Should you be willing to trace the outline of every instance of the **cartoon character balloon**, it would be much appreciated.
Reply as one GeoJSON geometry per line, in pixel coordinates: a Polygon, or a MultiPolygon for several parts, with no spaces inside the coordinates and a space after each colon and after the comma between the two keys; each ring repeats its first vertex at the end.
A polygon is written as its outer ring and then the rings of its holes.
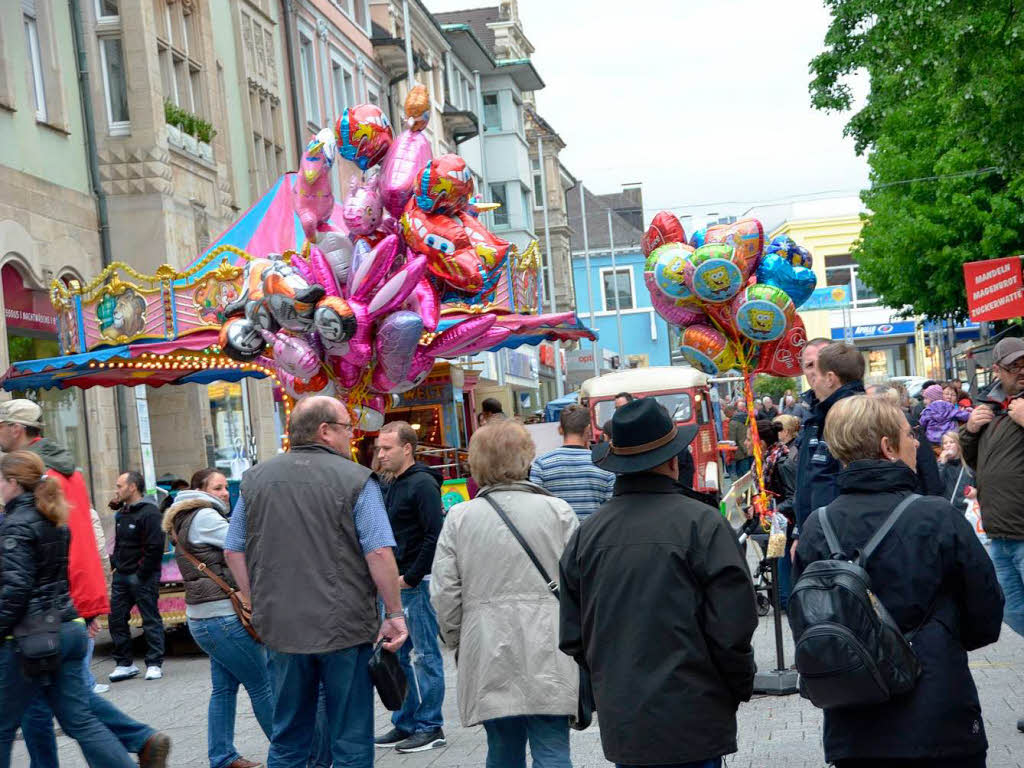
{"type": "Polygon", "coordinates": [[[465,208],[474,190],[473,177],[463,158],[453,154],[446,154],[430,160],[419,173],[415,189],[415,201],[419,208],[426,213],[456,213],[465,208]]]}
{"type": "Polygon", "coordinates": [[[644,272],[644,280],[651,297],[652,305],[661,317],[671,325],[682,327],[706,321],[706,316],[691,300],[671,299],[664,295],[658,286],[653,272],[644,272]]]}
{"type": "Polygon", "coordinates": [[[695,368],[709,375],[716,375],[735,366],[735,356],[729,341],[720,331],[707,325],[695,324],[683,329],[680,350],[687,361],[695,368]]]}
{"type": "Polygon", "coordinates": [[[696,250],[690,261],[692,268],[686,273],[686,283],[688,287],[697,298],[710,303],[719,303],[728,301],[740,291],[747,277],[746,262],[739,257],[732,246],[721,243],[707,243],[696,250]]]}
{"type": "Polygon", "coordinates": [[[342,220],[352,236],[368,235],[376,231],[382,222],[383,207],[378,189],[378,179],[376,173],[371,173],[361,180],[354,175],[350,181],[349,189],[342,208],[342,220]]]}
{"type": "Polygon", "coordinates": [[[763,227],[758,219],[746,218],[729,225],[716,225],[708,228],[706,235],[705,243],[723,243],[733,247],[736,260],[746,275],[750,274],[757,265],[757,261],[761,256],[764,244],[764,236],[763,227]]]}
{"type": "Polygon", "coordinates": [[[318,228],[326,224],[333,209],[334,199],[331,189],[330,170],[333,164],[335,145],[334,137],[330,129],[324,129],[311,140],[302,155],[292,194],[293,206],[298,217],[307,240],[316,242],[318,228]]]}
{"type": "Polygon", "coordinates": [[[692,298],[693,294],[685,278],[692,268],[691,258],[694,253],[689,246],[679,243],[669,243],[655,249],[648,257],[645,267],[645,272],[651,272],[656,289],[668,300],[687,300],[692,298]]]}
{"type": "Polygon", "coordinates": [[[363,104],[347,108],[337,121],[335,128],[338,152],[344,158],[355,163],[364,172],[381,161],[393,142],[393,135],[390,123],[380,108],[372,104],[363,104]]]}
{"type": "Polygon", "coordinates": [[[731,307],[732,317],[737,331],[747,338],[757,343],[776,340],[783,335],[795,314],[795,309],[792,301],[786,293],[779,288],[771,285],[755,284],[744,289],[733,301],[731,307]]]}
{"type": "Polygon", "coordinates": [[[428,214],[420,210],[414,199],[409,201],[402,219],[403,234],[408,247],[413,251],[427,257],[427,267],[431,273],[458,290],[476,294],[483,286],[483,277],[480,270],[481,261],[465,227],[458,217],[442,214],[428,214]]]}

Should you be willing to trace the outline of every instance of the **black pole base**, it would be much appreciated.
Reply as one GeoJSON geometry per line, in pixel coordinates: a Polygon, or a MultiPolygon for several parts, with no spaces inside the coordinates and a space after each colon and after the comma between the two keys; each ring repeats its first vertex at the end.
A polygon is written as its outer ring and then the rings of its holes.
{"type": "Polygon", "coordinates": [[[783,670],[774,670],[770,672],[759,672],[755,674],[753,692],[757,694],[783,696],[798,693],[798,673],[794,670],[785,669],[783,670]]]}

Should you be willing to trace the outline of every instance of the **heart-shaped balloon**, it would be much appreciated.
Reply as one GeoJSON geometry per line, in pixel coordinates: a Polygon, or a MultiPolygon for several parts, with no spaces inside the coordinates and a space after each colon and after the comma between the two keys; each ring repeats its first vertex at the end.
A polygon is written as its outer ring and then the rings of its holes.
{"type": "Polygon", "coordinates": [[[707,325],[697,324],[683,329],[680,349],[685,359],[695,368],[709,375],[715,375],[735,366],[735,356],[732,345],[722,332],[707,325]]]}
{"type": "Polygon", "coordinates": [[[660,211],[653,219],[650,226],[642,238],[642,251],[645,256],[650,256],[653,251],[660,246],[670,242],[681,243],[686,243],[686,237],[685,232],[677,216],[669,211],[660,211]]]}
{"type": "Polygon", "coordinates": [[[690,268],[690,258],[693,251],[687,245],[680,243],[669,243],[655,249],[647,259],[645,270],[653,273],[654,286],[667,300],[686,300],[692,298],[692,293],[687,284],[686,276],[690,268]]]}
{"type": "Polygon", "coordinates": [[[697,298],[710,303],[719,303],[728,301],[740,291],[747,277],[745,270],[746,263],[739,257],[732,246],[722,243],[708,243],[696,250],[690,260],[691,269],[687,271],[686,282],[690,290],[697,298]]]}
{"type": "Polygon", "coordinates": [[[746,288],[736,296],[731,305],[732,316],[738,332],[755,343],[762,343],[775,340],[782,337],[795,313],[793,302],[786,293],[776,286],[764,284],[755,284],[746,288]]]}
{"type": "Polygon", "coordinates": [[[737,260],[743,263],[743,270],[747,276],[752,273],[762,253],[764,245],[764,233],[762,225],[757,219],[749,218],[739,220],[729,225],[715,225],[707,229],[705,243],[724,243],[730,245],[734,248],[737,260]]]}
{"type": "Polygon", "coordinates": [[[816,276],[812,269],[802,266],[795,266],[779,252],[765,254],[756,272],[758,283],[775,286],[783,290],[790,298],[796,307],[801,306],[812,294],[816,286],[816,276]]]}
{"type": "Polygon", "coordinates": [[[652,305],[662,318],[671,325],[682,327],[706,321],[706,317],[693,302],[679,299],[671,299],[663,295],[658,288],[653,272],[644,272],[645,283],[649,291],[652,305]]]}
{"type": "Polygon", "coordinates": [[[793,319],[789,327],[780,339],[762,345],[757,372],[782,377],[793,377],[801,374],[801,353],[807,341],[805,328],[801,317],[797,314],[793,319]]]}

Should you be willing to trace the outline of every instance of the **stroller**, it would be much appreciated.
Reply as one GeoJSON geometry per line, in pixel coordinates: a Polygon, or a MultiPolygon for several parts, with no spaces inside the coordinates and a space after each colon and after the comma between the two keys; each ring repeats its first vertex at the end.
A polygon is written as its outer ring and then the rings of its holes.
{"type": "Polygon", "coordinates": [[[770,559],[766,557],[769,534],[763,531],[760,521],[756,518],[752,518],[744,523],[737,532],[737,542],[746,557],[747,544],[748,540],[752,545],[752,552],[757,558],[757,563],[752,569],[752,578],[755,592],[757,615],[761,617],[768,615],[771,609],[773,584],[771,576],[770,559]]]}

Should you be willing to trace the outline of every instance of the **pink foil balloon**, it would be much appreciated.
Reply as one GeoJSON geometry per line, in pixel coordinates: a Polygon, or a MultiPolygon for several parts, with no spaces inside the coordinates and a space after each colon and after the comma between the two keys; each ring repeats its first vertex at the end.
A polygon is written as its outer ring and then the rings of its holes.
{"type": "Polygon", "coordinates": [[[706,322],[706,315],[691,303],[685,303],[679,300],[671,299],[658,290],[653,272],[645,272],[644,277],[650,296],[652,305],[660,316],[669,324],[680,327],[685,327],[693,324],[706,322]]]}
{"type": "Polygon", "coordinates": [[[302,155],[292,194],[293,206],[298,217],[307,240],[315,241],[318,225],[326,223],[333,209],[334,201],[330,180],[331,157],[323,141],[314,138],[307,146],[302,155]]]}
{"type": "MultiPolygon", "coordinates": [[[[341,293],[332,268],[322,251],[316,246],[311,246],[308,260],[314,283],[321,285],[325,289],[327,296],[341,297],[341,293]]],[[[292,260],[294,266],[295,256],[292,260]]]]}
{"type": "Polygon", "coordinates": [[[440,297],[436,289],[428,278],[424,277],[417,284],[403,306],[419,315],[423,321],[424,329],[429,332],[436,331],[440,316],[440,297]]]}
{"type": "Polygon", "coordinates": [[[320,367],[320,359],[316,352],[308,342],[301,338],[283,333],[273,333],[266,331],[260,331],[263,337],[272,348],[275,367],[300,379],[309,380],[316,374],[320,367]]]}
{"type": "Polygon", "coordinates": [[[390,383],[389,390],[398,382],[405,380],[407,375],[424,327],[422,319],[415,313],[408,311],[399,311],[390,315],[379,324],[375,335],[374,344],[378,367],[390,383]]]}
{"type": "Polygon", "coordinates": [[[405,130],[391,146],[382,163],[379,186],[380,198],[385,208],[396,218],[401,216],[406,204],[413,193],[418,177],[418,172],[433,158],[428,138],[421,131],[405,130]]]}
{"type": "Polygon", "coordinates": [[[342,220],[351,235],[369,235],[376,231],[382,221],[382,206],[381,199],[378,189],[378,174],[372,173],[364,180],[360,181],[353,177],[342,210],[342,220]]]}

